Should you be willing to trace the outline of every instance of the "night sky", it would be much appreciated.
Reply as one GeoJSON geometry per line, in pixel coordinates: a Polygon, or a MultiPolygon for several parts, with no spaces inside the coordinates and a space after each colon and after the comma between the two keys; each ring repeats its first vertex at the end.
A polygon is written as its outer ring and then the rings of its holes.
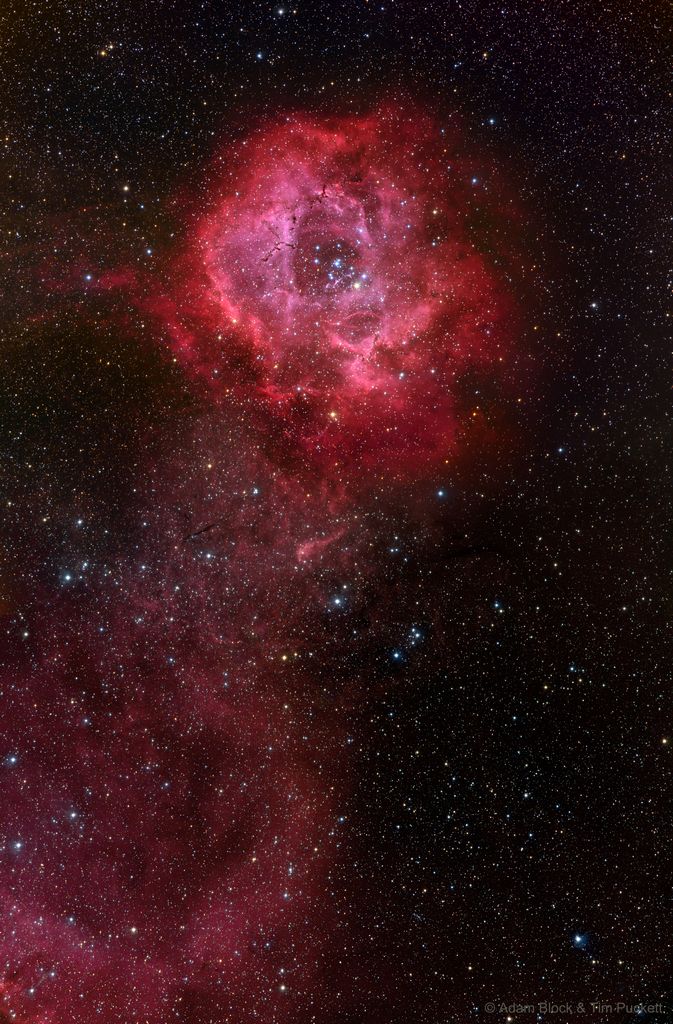
{"type": "Polygon", "coordinates": [[[0,356],[0,636],[0,1024],[465,1024],[469,1021],[673,1021],[672,769],[671,320],[666,305],[671,248],[671,7],[660,2],[544,0],[340,0],[281,4],[219,0],[9,0],[0,10],[0,356]]]}

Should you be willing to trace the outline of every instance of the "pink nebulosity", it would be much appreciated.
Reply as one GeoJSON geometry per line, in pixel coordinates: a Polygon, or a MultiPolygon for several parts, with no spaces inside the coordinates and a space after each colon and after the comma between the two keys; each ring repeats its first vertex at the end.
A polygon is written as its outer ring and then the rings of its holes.
{"type": "Polygon", "coordinates": [[[255,366],[258,393],[278,415],[290,421],[305,451],[315,456],[338,454],[370,466],[418,470],[419,459],[431,465],[452,452],[461,415],[462,379],[473,370],[498,378],[511,367],[516,311],[497,260],[480,252],[475,222],[503,217],[497,203],[475,175],[475,161],[456,156],[457,143],[417,110],[405,113],[389,105],[370,117],[318,120],[296,115],[256,132],[225,160],[234,169],[218,182],[211,208],[201,219],[186,265],[191,268],[190,317],[202,326],[189,330],[172,303],[154,306],[170,327],[175,351],[218,389],[231,352],[244,350],[255,366]]]}

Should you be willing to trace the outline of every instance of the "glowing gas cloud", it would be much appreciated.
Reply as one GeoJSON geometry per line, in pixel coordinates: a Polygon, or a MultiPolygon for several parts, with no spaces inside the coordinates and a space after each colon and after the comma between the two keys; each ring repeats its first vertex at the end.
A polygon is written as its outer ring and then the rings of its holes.
{"type": "Polygon", "coordinates": [[[267,124],[221,158],[207,209],[202,215],[180,272],[188,282],[181,302],[168,304],[174,349],[218,390],[231,377],[225,372],[234,352],[246,354],[253,368],[257,395],[288,422],[304,451],[318,457],[335,454],[403,471],[443,459],[452,451],[460,421],[466,375],[476,372],[501,381],[511,374],[518,319],[501,261],[503,253],[493,253],[493,237],[512,213],[494,176],[484,182],[475,160],[461,154],[458,138],[418,111],[404,112],[389,104],[368,117],[318,120],[301,115],[267,124]]]}

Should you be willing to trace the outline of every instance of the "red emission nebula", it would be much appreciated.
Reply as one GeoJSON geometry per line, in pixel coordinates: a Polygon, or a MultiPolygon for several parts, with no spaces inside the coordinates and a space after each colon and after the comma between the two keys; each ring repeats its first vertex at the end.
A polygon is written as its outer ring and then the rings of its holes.
{"type": "Polygon", "coordinates": [[[512,387],[516,361],[517,313],[506,274],[516,210],[491,172],[483,183],[475,161],[457,155],[459,141],[417,110],[404,117],[392,105],[369,117],[317,121],[300,115],[266,127],[220,161],[231,169],[217,183],[211,209],[200,219],[194,241],[179,269],[188,284],[181,295],[155,300],[153,306],[165,315],[177,356],[194,372],[210,382],[215,394],[232,385],[226,370],[234,352],[253,362],[254,392],[290,430],[306,456],[330,466],[336,455],[344,466],[417,474],[453,454],[466,399],[461,380],[478,370],[507,390],[512,387]],[[474,235],[477,222],[494,251],[481,251],[474,235]]]}
{"type": "MultiPolygon", "coordinates": [[[[139,282],[120,272],[118,295],[150,322],[156,345],[180,366],[201,411],[166,434],[161,453],[138,474],[139,529],[115,564],[68,567],[68,584],[44,601],[35,645],[5,675],[3,729],[11,758],[1,814],[7,864],[1,885],[3,982],[0,1019],[23,1024],[294,1022],[355,1020],[362,1003],[348,921],[340,911],[337,879],[348,879],[352,848],[347,807],[353,784],[358,714],[372,697],[373,682],[341,657],[367,643],[366,627],[342,628],[342,611],[358,611],[358,622],[395,605],[394,587],[383,579],[380,538],[404,529],[406,495],[414,493],[414,516],[438,520],[437,490],[466,456],[476,465],[508,442],[505,409],[521,379],[521,323],[512,282],[517,211],[493,169],[464,154],[458,130],[444,129],[420,112],[389,105],[364,118],[321,119],[298,114],[266,124],[220,155],[211,171],[207,206],[192,217],[170,272],[139,282]]],[[[390,999],[382,1019],[373,1008],[367,1020],[397,1020],[390,999]]],[[[365,900],[358,930],[368,927],[365,900]]],[[[421,637],[409,621],[409,644],[421,637]]]]}

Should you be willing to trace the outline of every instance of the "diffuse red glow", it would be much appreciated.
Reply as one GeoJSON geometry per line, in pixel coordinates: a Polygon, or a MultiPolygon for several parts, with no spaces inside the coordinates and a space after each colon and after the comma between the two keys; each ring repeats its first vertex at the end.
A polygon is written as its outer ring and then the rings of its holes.
{"type": "Polygon", "coordinates": [[[100,582],[88,605],[61,606],[53,622],[45,612],[44,643],[12,704],[11,735],[22,737],[22,761],[8,783],[2,814],[13,870],[0,892],[0,908],[8,928],[2,949],[13,968],[1,996],[12,1020],[49,1024],[131,1021],[195,1024],[325,1020],[323,968],[336,935],[330,875],[342,854],[341,824],[348,766],[343,709],[335,699],[323,710],[315,665],[328,634],[320,619],[335,607],[330,587],[346,579],[355,603],[358,580],[372,579],[374,483],[386,471],[402,481],[421,480],[460,454],[459,438],[481,380],[507,390],[516,363],[518,314],[493,239],[504,219],[502,192],[459,153],[459,140],[422,114],[389,106],[368,117],[331,119],[291,116],[257,130],[222,158],[223,170],[176,265],[174,288],[154,285],[142,300],[189,379],[207,383],[207,407],[177,456],[168,437],[164,461],[145,469],[146,538],[100,582]],[[478,246],[484,220],[491,224],[490,248],[478,246]]]}

